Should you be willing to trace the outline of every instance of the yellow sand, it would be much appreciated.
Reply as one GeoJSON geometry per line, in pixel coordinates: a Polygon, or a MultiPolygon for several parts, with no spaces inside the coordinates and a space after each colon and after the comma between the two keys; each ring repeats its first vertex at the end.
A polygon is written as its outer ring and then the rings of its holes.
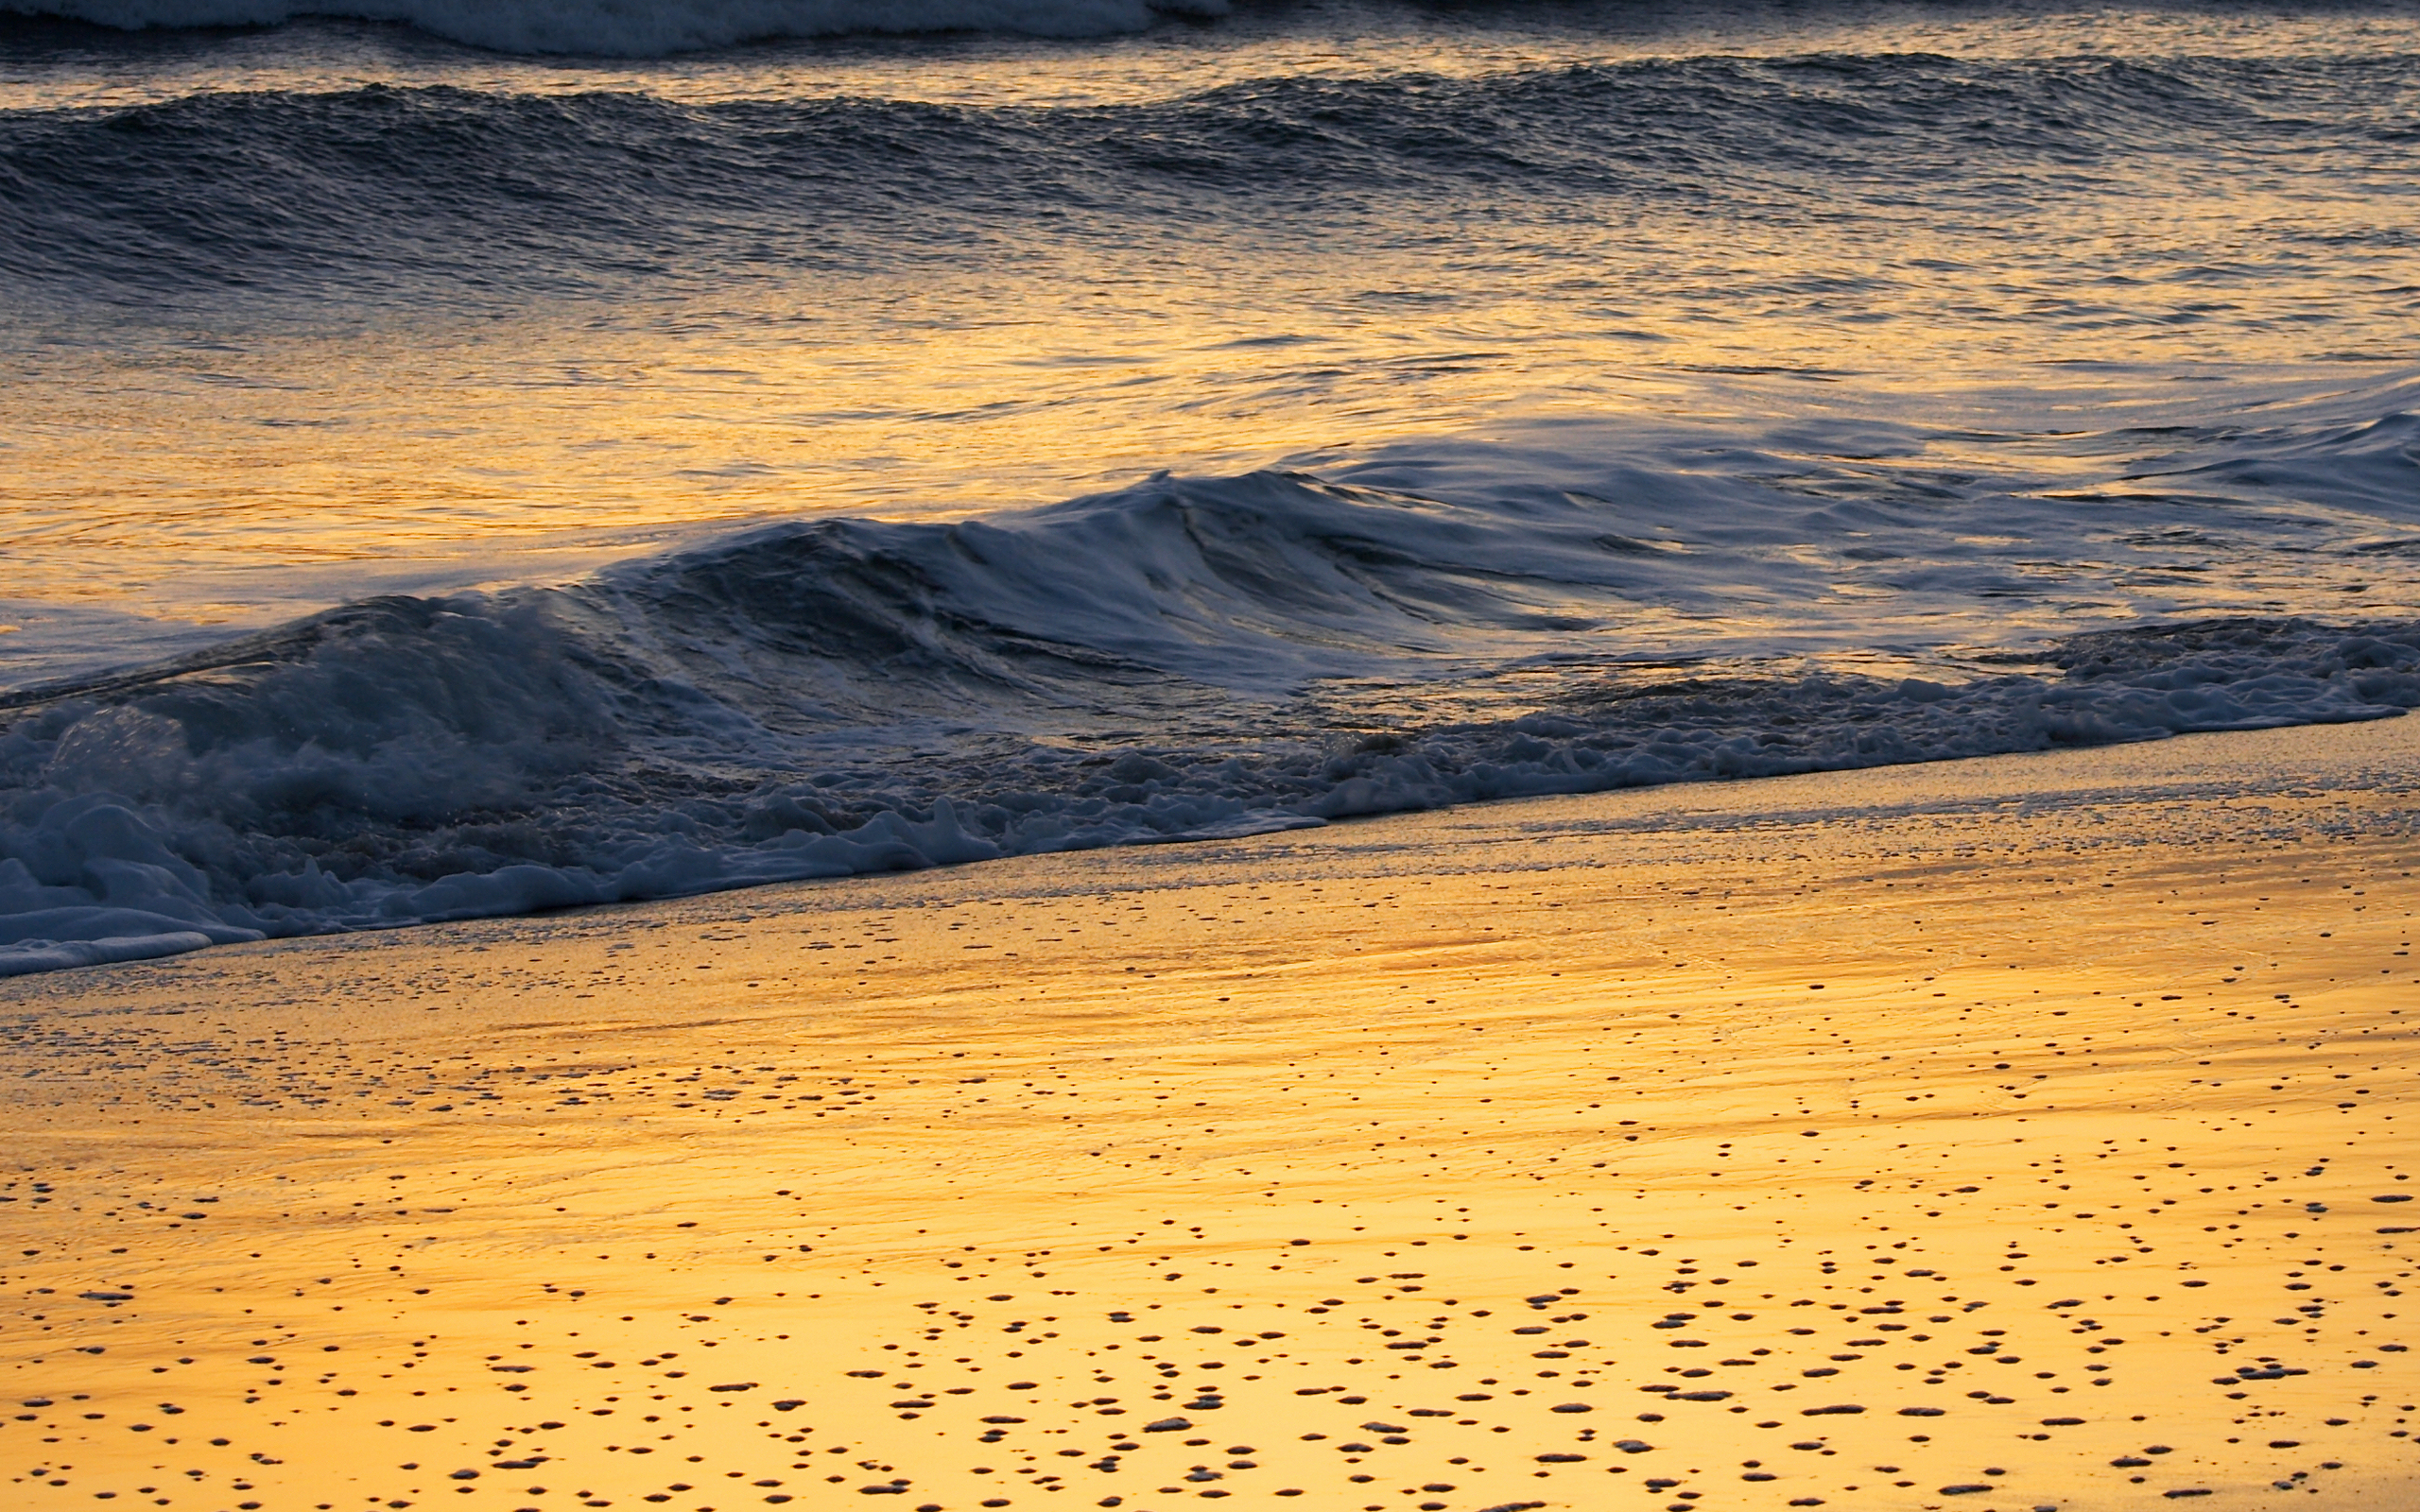
{"type": "Polygon", "coordinates": [[[2065,1507],[2417,1505],[2413,1164],[2420,719],[1922,768],[1492,806],[1223,844],[1056,857],[555,917],[268,945],[8,983],[0,1260],[0,1505],[274,1509],[858,1506],[1177,1509],[1209,1500],[1320,1509],[2065,1507]]]}

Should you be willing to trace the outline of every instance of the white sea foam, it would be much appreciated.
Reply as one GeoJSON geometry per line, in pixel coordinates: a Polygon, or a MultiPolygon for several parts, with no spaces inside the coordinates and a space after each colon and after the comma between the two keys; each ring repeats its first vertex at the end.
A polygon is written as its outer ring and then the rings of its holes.
{"type": "Polygon", "coordinates": [[[1226,0],[5,0],[0,10],[79,20],[125,29],[274,25],[308,16],[398,22],[470,45],[514,53],[653,57],[763,40],[862,33],[912,33],[964,29],[1055,37],[1098,36],[1143,29],[1165,14],[1224,15],[1226,0]]]}
{"type": "MultiPolygon", "coordinates": [[[[197,728],[119,710],[58,710],[66,729],[48,739],[52,785],[17,795],[19,822],[0,825],[0,975],[155,955],[236,939],[495,915],[1127,843],[1230,836],[1467,801],[1708,779],[1771,776],[2294,724],[2386,717],[2420,704],[2420,626],[2362,634],[2312,626],[2236,623],[2164,634],[2097,635],[2071,648],[2066,677],[2002,676],[1958,683],[1832,678],[1650,684],[1521,717],[1333,744],[1281,738],[1096,754],[1033,747],[1003,751],[927,725],[926,741],[962,740],[924,771],[880,775],[902,757],[897,730],[848,769],[797,775],[800,756],[840,754],[824,742],[788,742],[692,689],[666,690],[704,716],[691,730],[630,741],[656,760],[582,771],[509,771],[510,757],[453,737],[398,763],[390,743],[349,752],[254,739],[196,756],[197,728]],[[791,771],[715,795],[698,770],[672,770],[663,759],[698,739],[791,771]],[[331,834],[294,801],[304,789],[352,820],[331,834]],[[416,769],[423,792],[382,793],[379,777],[416,769]],[[96,776],[121,785],[69,798],[60,785],[96,776]],[[462,783],[453,813],[431,808],[447,780],[462,783]],[[862,822],[838,830],[829,816],[883,804],[862,822]],[[95,752],[109,746],[136,758],[111,769],[95,752]],[[510,785],[518,803],[480,813],[510,785]],[[508,860],[512,845],[551,859],[508,860]]],[[[391,667],[359,695],[420,697],[412,670],[391,667]]]]}
{"type": "MultiPolygon", "coordinates": [[[[2082,593],[2169,604],[2170,587],[2127,585],[2173,546],[2175,518],[2254,525],[2193,456],[2197,492],[2172,505],[1877,490],[1832,498],[1804,476],[1775,487],[1754,452],[1551,428],[1525,443],[1407,442],[1323,478],[1297,472],[1165,479],[1046,508],[943,524],[831,520],[780,525],[611,569],[563,588],[370,600],[182,661],[50,692],[20,693],[0,741],[0,973],[54,969],[256,937],[474,917],[1101,846],[1241,834],[1480,799],[1816,771],[2392,714],[2420,705],[2420,624],[2237,617],[2048,635],[2082,593]],[[1945,646],[1994,626],[2004,648],[1945,646]]],[[[2299,515],[2259,512],[2319,572],[2322,550],[2371,565],[2407,505],[2390,484],[2412,461],[2370,426],[2346,429],[2335,449],[2379,456],[2354,491],[2299,515]]],[[[2274,473],[2237,446],[2230,488],[2274,473]]],[[[2329,472],[2297,432],[2270,450],[2329,472]]]]}

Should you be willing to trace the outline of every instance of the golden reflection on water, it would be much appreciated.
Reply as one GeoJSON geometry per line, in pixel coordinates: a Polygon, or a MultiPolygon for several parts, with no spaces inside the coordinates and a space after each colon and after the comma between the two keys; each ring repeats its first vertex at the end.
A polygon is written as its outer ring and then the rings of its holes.
{"type": "MultiPolygon", "coordinates": [[[[884,243],[907,261],[851,260],[848,226],[800,229],[843,248],[821,263],[775,246],[682,250],[704,221],[629,258],[653,269],[535,268],[535,294],[413,282],[411,266],[298,269],[329,286],[288,300],[277,277],[131,311],[13,310],[7,324],[10,594],[184,612],[264,613],[374,588],[559,574],[724,523],[820,512],[959,513],[1039,502],[1172,469],[1219,472],[1545,410],[1742,422],[1835,408],[2017,437],[2037,467],[2053,433],[2097,430],[2100,407],[2169,396],[2187,379],[2216,414],[2228,387],[2411,361],[2406,290],[2420,281],[2377,166],[2252,153],[2216,160],[2118,132],[2086,153],[2012,158],[2004,189],[1818,182],[1789,167],[1734,163],[1700,201],[1593,188],[1574,198],[1471,185],[1398,203],[1364,186],[1222,198],[1209,215],[1036,215],[947,222],[930,247],[884,243]]],[[[621,65],[441,58],[279,32],[232,43],[218,86],[349,89],[379,77],[522,93],[625,88],[674,99],[931,98],[1089,108],[1305,73],[1380,78],[1716,54],[1930,51],[1960,58],[2359,55],[2411,46],[2411,23],[2381,17],[1918,16],[1828,25],[1744,10],[1691,31],[1605,37],[1510,21],[1493,32],[1342,22],[1313,37],[1251,25],[1080,46],[974,42],[945,69],[925,51],[865,45],[621,65]]],[[[72,64],[23,71],[0,104],[81,101],[72,64]]],[[[173,98],[195,82],[166,53],[132,73],[173,98]]]]}
{"type": "Polygon", "coordinates": [[[863,96],[969,106],[1086,107],[1159,101],[1281,77],[1352,79],[1412,72],[1448,78],[1712,55],[1764,58],[1824,54],[1927,53],[1962,59],[2379,56],[2420,46],[2420,23],[2390,10],[2294,11],[2123,6],[1812,9],[1788,6],[1703,4],[1683,9],[1498,7],[1467,18],[1433,9],[1311,6],[1081,43],[995,36],[837,39],[722,50],[631,63],[600,58],[507,57],[415,43],[410,35],[352,26],[287,27],[213,38],[207,50],[166,47],[134,64],[120,50],[62,48],[34,66],[0,72],[0,110],[124,106],[177,98],[198,88],[324,91],[377,83],[537,94],[649,93],[691,103],[863,96]]]}
{"type": "MultiPolygon", "coordinates": [[[[1912,353],[1895,326],[1890,364],[1768,312],[1655,336],[1544,330],[1552,310],[1502,311],[1539,324],[1357,333],[1352,322],[1297,336],[1302,321],[1254,327],[1246,311],[994,326],[848,332],[831,341],[695,348],[693,337],[645,331],[583,335],[572,352],[559,331],[522,331],[508,348],[449,348],[420,331],[260,340],[248,351],[178,356],[96,390],[79,359],[27,373],[11,400],[43,419],[20,430],[10,460],[12,594],[185,613],[216,584],[238,603],[322,589],[319,577],[262,572],[345,563],[430,576],[459,582],[542,578],[717,526],[830,511],[908,519],[1023,507],[1134,481],[1157,470],[1230,472],[1304,454],[1346,455],[1401,436],[1472,430],[1524,414],[1635,415],[1649,424],[1842,410],[1919,421],[1979,421],[2002,436],[1937,442],[1930,462],[2064,472],[2100,484],[2112,471],[2100,458],[2058,458],[2028,434],[2058,389],[1995,397],[1985,374],[1943,370],[1967,333],[1935,332],[1941,351],[1912,353]],[[1287,356],[1276,362],[1246,344],[1281,332],[1287,356]],[[516,572],[521,553],[546,560],[516,572]]],[[[2120,376],[2103,402],[2118,407],[2174,393],[2139,393],[2120,376]]],[[[2256,392],[2280,381],[2252,369],[2256,392]]]]}

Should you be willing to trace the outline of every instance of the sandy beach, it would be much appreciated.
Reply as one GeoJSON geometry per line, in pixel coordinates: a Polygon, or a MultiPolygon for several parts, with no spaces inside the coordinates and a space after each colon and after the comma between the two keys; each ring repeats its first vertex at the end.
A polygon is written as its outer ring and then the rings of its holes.
{"type": "Polygon", "coordinates": [[[1495,804],[1224,842],[1051,856],[507,920],[255,945],[0,984],[8,1168],[0,1182],[6,1504],[244,1509],[858,1506],[1176,1509],[1201,1499],[1326,1509],[1717,1508],[2390,1507],[2416,1500],[2413,1121],[2420,721],[2405,719],[1832,775],[1495,804]]]}

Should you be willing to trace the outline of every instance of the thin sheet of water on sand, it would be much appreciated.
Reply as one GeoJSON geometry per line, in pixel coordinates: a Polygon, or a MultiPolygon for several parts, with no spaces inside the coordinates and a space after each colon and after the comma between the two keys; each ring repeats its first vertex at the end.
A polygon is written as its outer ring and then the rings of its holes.
{"type": "Polygon", "coordinates": [[[9,1503],[225,1509],[841,1505],[1177,1508],[1198,1499],[1334,1508],[2120,1507],[2206,1496],[2212,1507],[2348,1506],[2412,1493],[2411,1144],[2416,731],[2396,721],[1890,771],[1493,806],[1237,842],[1015,862],[562,916],[261,946],[8,984],[0,1370],[9,1503]]]}

